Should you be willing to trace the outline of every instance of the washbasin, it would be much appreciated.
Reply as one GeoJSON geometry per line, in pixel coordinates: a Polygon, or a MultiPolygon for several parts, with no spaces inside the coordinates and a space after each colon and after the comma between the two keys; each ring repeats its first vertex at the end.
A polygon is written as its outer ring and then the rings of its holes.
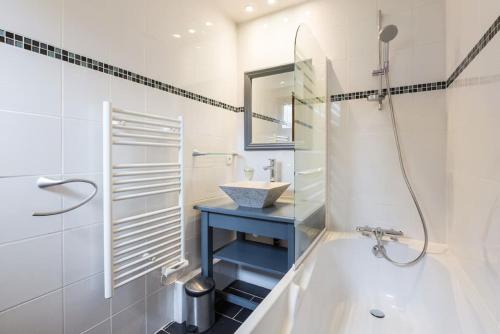
{"type": "Polygon", "coordinates": [[[234,202],[241,206],[256,208],[262,208],[270,206],[277,200],[290,185],[290,183],[280,182],[267,182],[245,181],[223,184],[219,186],[234,202]]]}

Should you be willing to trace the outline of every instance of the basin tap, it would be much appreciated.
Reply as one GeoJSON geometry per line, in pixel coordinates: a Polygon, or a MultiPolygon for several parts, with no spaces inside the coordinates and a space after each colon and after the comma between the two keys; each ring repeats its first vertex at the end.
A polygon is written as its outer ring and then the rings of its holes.
{"type": "Polygon", "coordinates": [[[269,159],[269,165],[263,167],[264,170],[268,170],[270,171],[270,175],[269,182],[275,182],[276,180],[277,169],[276,166],[276,160],[274,159],[269,159]]]}

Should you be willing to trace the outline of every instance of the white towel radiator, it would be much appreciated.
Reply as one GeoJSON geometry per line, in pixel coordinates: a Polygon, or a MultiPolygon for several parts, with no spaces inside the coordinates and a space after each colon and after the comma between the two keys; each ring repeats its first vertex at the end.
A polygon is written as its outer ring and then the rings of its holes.
{"type": "Polygon", "coordinates": [[[165,276],[188,265],[184,256],[183,174],[183,118],[170,118],[159,115],[134,112],[116,108],[109,102],[103,102],[103,204],[104,226],[104,263],[105,297],[111,298],[115,289],[160,268],[165,276]],[[131,216],[120,212],[132,210],[138,213],[131,216]]]}

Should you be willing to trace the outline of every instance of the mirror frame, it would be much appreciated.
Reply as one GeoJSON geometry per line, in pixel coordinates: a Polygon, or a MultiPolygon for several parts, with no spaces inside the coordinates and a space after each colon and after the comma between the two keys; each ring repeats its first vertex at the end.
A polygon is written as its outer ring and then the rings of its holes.
{"type": "Polygon", "coordinates": [[[244,73],[244,143],[246,151],[255,150],[293,150],[295,146],[293,142],[289,143],[252,143],[252,122],[253,118],[252,105],[252,79],[262,77],[278,74],[289,72],[294,72],[296,64],[292,63],[269,68],[247,72],[244,73]]]}

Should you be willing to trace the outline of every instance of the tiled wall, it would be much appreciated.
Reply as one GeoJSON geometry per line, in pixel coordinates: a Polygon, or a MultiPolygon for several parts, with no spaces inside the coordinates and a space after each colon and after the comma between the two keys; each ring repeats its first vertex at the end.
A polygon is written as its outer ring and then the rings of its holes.
{"type": "MultiPolygon", "coordinates": [[[[239,26],[239,86],[243,85],[243,71],[293,62],[294,38],[298,24],[305,22],[317,37],[331,63],[333,71],[330,84],[330,94],[334,95],[378,89],[378,79],[371,76],[378,63],[377,10],[382,10],[385,24],[398,24],[399,34],[391,44],[391,78],[393,87],[433,83],[442,90],[446,79],[445,66],[445,0],[392,1],[388,0],[317,0],[246,23],[239,26]]],[[[401,229],[411,237],[422,238],[420,222],[404,184],[397,162],[397,158],[388,111],[378,111],[376,104],[357,99],[333,102],[329,117],[329,197],[328,207],[331,228],[351,231],[358,225],[386,226],[401,229]]],[[[445,155],[446,135],[445,94],[443,90],[430,91],[393,96],[400,124],[403,150],[410,177],[429,221],[431,240],[446,242],[445,205],[445,155]]],[[[238,99],[241,103],[243,89],[238,89],[238,99]]],[[[420,90],[417,85],[411,89],[420,90]]]]}
{"type": "Polygon", "coordinates": [[[500,150],[500,135],[498,128],[500,121],[499,105],[500,71],[500,2],[493,0],[466,0],[458,4],[454,1],[447,1],[447,70],[450,75],[497,19],[497,33],[485,47],[459,76],[447,91],[448,129],[448,162],[447,166],[448,180],[449,243],[452,250],[471,279],[476,289],[485,302],[486,314],[490,315],[500,324],[500,150]]]}
{"type": "MultiPolygon", "coordinates": [[[[160,284],[158,271],[118,289],[112,300],[105,300],[103,288],[103,260],[102,209],[100,196],[80,209],[59,216],[33,217],[32,212],[38,210],[53,210],[75,204],[88,194],[88,187],[75,185],[49,190],[41,190],[36,187],[37,176],[51,176],[55,178],[84,177],[102,183],[101,148],[101,118],[102,102],[109,99],[116,106],[142,112],[158,113],[172,116],[183,115],[185,120],[185,171],[186,237],[188,257],[194,267],[199,263],[197,215],[191,208],[195,202],[219,195],[217,185],[232,179],[234,166],[227,166],[224,158],[191,158],[193,147],[203,151],[231,151],[235,150],[235,128],[238,117],[236,113],[97,71],[5,44],[0,43],[0,195],[0,297],[0,333],[18,334],[35,333],[114,333],[123,334],[152,333],[172,319],[173,290],[160,284]]],[[[204,2],[197,1],[77,0],[0,0],[0,28],[122,68],[236,106],[235,74],[236,70],[236,26],[204,2]],[[175,38],[172,34],[182,34],[181,38],[175,38]],[[193,35],[187,29],[196,29],[193,35]]]]}

